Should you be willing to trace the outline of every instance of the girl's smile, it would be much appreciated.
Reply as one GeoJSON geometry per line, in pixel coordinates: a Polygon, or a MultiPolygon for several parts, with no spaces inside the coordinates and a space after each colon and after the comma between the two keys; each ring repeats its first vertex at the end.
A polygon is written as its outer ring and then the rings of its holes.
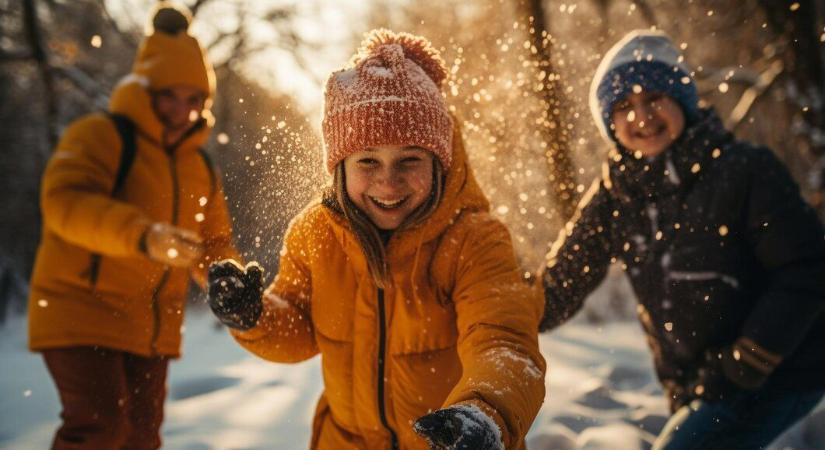
{"type": "Polygon", "coordinates": [[[399,227],[409,215],[425,202],[432,190],[433,172],[433,154],[429,151],[416,146],[384,145],[367,148],[351,155],[344,160],[344,168],[346,176],[346,193],[352,201],[380,230],[393,230],[399,227]]]}

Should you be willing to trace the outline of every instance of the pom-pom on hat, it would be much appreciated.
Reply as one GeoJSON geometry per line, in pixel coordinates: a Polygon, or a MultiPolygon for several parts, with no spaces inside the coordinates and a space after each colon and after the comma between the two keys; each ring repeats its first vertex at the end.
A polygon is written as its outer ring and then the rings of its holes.
{"type": "Polygon", "coordinates": [[[406,33],[397,33],[384,29],[378,29],[367,33],[361,46],[350,62],[350,67],[334,72],[327,81],[325,92],[325,105],[322,126],[325,145],[327,170],[332,173],[336,165],[351,154],[373,146],[386,145],[419,146],[432,152],[438,157],[445,169],[449,168],[452,158],[452,121],[439,88],[447,75],[446,67],[438,52],[425,38],[406,33]]]}
{"type": "Polygon", "coordinates": [[[147,36],[141,44],[132,71],[136,74],[147,78],[151,89],[161,89],[177,85],[185,85],[195,87],[211,97],[215,89],[215,75],[212,67],[197,40],[187,32],[192,19],[191,13],[186,7],[174,2],[162,1],[156,3],[150,16],[152,18],[146,29],[147,36]]]}
{"type": "Polygon", "coordinates": [[[615,136],[610,126],[612,112],[615,105],[631,93],[636,85],[647,91],[664,93],[679,103],[688,124],[695,122],[699,116],[698,96],[695,82],[690,75],[691,70],[676,47],[666,34],[660,31],[642,30],[633,30],[613,46],[606,54],[599,65],[593,79],[590,90],[590,108],[596,124],[606,139],[615,141],[615,136]]]}

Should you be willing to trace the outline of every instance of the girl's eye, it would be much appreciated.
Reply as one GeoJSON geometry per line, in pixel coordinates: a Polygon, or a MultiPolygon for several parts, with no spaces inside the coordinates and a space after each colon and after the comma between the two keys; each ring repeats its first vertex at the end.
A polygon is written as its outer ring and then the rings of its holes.
{"type": "Polygon", "coordinates": [[[357,164],[362,167],[374,167],[378,165],[378,161],[374,159],[370,158],[365,158],[357,161],[357,164]]]}
{"type": "Polygon", "coordinates": [[[408,166],[410,165],[414,165],[420,162],[421,158],[417,156],[413,157],[407,157],[402,159],[401,163],[408,166]]]}

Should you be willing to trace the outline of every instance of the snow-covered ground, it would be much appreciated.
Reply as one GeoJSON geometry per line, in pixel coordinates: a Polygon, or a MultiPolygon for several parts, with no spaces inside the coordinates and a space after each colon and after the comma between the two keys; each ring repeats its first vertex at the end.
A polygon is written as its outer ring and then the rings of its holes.
{"type": "MultiPolygon", "coordinates": [[[[226,449],[272,449],[287,450],[307,448],[311,416],[322,385],[318,358],[296,365],[271,364],[247,354],[222,329],[218,329],[207,310],[192,310],[186,321],[184,358],[171,364],[170,389],[163,432],[165,448],[189,450],[226,449]]],[[[624,450],[646,449],[665,421],[666,405],[654,377],[642,334],[634,321],[620,321],[596,326],[577,320],[540,339],[542,350],[549,363],[545,403],[528,436],[528,449],[533,450],[597,449],[624,450]]],[[[0,449],[47,449],[58,422],[59,405],[56,393],[40,357],[25,351],[26,335],[25,320],[16,317],[0,329],[0,449]]],[[[820,405],[819,412],[790,431],[772,446],[773,450],[808,450],[825,448],[825,405],[820,405]]]]}

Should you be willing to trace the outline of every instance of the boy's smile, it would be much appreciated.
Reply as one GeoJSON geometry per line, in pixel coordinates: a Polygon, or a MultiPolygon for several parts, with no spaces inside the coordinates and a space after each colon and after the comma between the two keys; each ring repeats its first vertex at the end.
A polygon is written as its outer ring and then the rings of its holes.
{"type": "Polygon", "coordinates": [[[644,91],[630,93],[624,100],[617,103],[612,112],[612,121],[616,138],[623,146],[632,151],[636,151],[647,157],[652,157],[658,155],[671,145],[681,135],[685,127],[685,117],[678,103],[670,97],[664,94],[644,91]]]}

